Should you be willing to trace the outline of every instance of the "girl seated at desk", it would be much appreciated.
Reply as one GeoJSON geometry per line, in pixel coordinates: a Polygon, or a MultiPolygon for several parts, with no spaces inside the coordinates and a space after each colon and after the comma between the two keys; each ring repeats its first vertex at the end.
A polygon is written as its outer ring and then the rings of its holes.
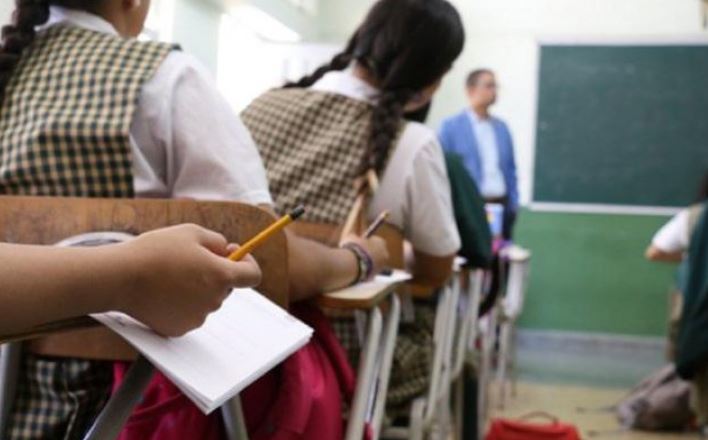
{"type": "MultiPolygon", "coordinates": [[[[254,138],[264,160],[276,207],[280,210],[290,209],[304,196],[309,208],[303,220],[337,227],[345,223],[362,186],[354,183],[366,181],[373,192],[365,215],[370,223],[383,209],[390,212],[389,220],[412,245],[414,253],[413,281],[432,290],[443,285],[451,273],[451,266],[460,244],[452,208],[449,185],[442,150],[433,131],[418,123],[405,121],[404,114],[423,107],[428,103],[463,48],[464,32],[458,12],[446,0],[381,0],[376,2],[343,51],[312,74],[282,88],[265,93],[244,110],[242,118],[254,138]],[[373,173],[381,181],[378,190],[369,178],[373,173]]],[[[410,401],[426,390],[431,360],[434,309],[427,302],[418,306],[401,328],[395,356],[388,401],[389,409],[405,412],[410,401]]],[[[354,363],[360,349],[352,319],[336,319],[334,327],[354,363]]]]}

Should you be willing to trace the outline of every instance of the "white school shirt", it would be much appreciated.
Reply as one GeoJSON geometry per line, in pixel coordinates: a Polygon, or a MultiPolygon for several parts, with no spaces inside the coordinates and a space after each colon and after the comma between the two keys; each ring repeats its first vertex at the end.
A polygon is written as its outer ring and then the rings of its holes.
{"type": "MultiPolygon", "coordinates": [[[[460,240],[454,216],[448,177],[442,149],[434,132],[422,124],[408,121],[380,181],[380,187],[372,199],[368,211],[369,220],[373,220],[382,210],[390,210],[390,216],[388,221],[402,230],[406,239],[410,241],[415,250],[431,255],[441,257],[455,254],[460,246],[460,240]]],[[[378,90],[356,77],[350,70],[329,72],[312,86],[313,90],[339,94],[357,100],[373,102],[377,99],[378,90]]]]}
{"type": "Polygon", "coordinates": [[[481,172],[480,193],[486,198],[497,198],[505,196],[507,193],[506,183],[504,177],[499,161],[499,150],[493,124],[489,118],[485,119],[480,118],[474,111],[468,110],[469,117],[477,143],[481,166],[481,172]]]}
{"type": "MultiPolygon", "coordinates": [[[[240,119],[215,87],[215,83],[206,70],[196,59],[180,51],[173,51],[167,56],[154,75],[142,88],[137,109],[131,124],[130,137],[135,195],[138,197],[169,198],[187,198],[207,200],[232,200],[252,204],[272,204],[264,168],[254,141],[240,119]]],[[[99,32],[119,36],[114,27],[101,17],[82,11],[52,6],[49,21],[45,27],[60,24],[68,24],[99,32]]]]}
{"type": "Polygon", "coordinates": [[[684,209],[677,214],[658,231],[653,238],[652,245],[661,251],[673,253],[676,252],[684,252],[688,250],[690,239],[689,223],[690,209],[684,209]]]}

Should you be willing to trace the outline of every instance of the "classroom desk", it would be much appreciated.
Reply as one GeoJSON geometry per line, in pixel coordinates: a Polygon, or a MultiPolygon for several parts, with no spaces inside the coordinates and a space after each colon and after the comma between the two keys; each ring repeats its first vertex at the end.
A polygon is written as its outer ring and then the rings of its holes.
{"type": "Polygon", "coordinates": [[[322,295],[318,299],[318,306],[337,311],[353,311],[359,322],[367,321],[367,329],[362,341],[362,350],[357,373],[356,388],[347,423],[346,440],[359,440],[363,438],[368,423],[376,433],[380,430],[384,414],[386,397],[400,318],[400,301],[396,292],[401,289],[405,281],[401,280],[379,285],[372,283],[365,283],[322,295]],[[384,322],[382,310],[388,304],[385,323],[384,322]],[[390,298],[389,304],[385,303],[390,298]]]}

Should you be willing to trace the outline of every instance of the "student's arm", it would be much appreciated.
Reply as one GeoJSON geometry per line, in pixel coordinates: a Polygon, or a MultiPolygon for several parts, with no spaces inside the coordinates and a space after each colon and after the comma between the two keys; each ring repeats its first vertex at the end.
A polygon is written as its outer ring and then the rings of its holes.
{"type": "Polygon", "coordinates": [[[661,228],[654,236],[650,245],[645,252],[645,256],[649,261],[668,262],[678,262],[682,261],[684,252],[688,249],[689,239],[689,210],[682,210],[661,228]]]}
{"type": "MultiPolygon", "coordinates": [[[[298,236],[286,228],[286,233],[288,240],[288,259],[290,279],[290,300],[295,302],[307,299],[322,293],[331,291],[351,285],[358,277],[358,262],[354,254],[350,251],[345,249],[331,248],[311,240],[298,236]]],[[[354,240],[371,255],[374,265],[374,273],[379,273],[386,265],[388,261],[388,254],[384,241],[377,236],[367,240],[363,239],[354,240]]],[[[273,214],[272,207],[267,206],[260,206],[273,214]]]]}
{"type": "Polygon", "coordinates": [[[452,263],[460,245],[459,233],[455,222],[451,196],[451,191],[443,154],[440,146],[432,135],[415,157],[411,174],[406,181],[407,214],[404,220],[404,233],[412,245],[414,261],[412,262],[414,283],[434,288],[442,286],[452,273],[452,263]]]}
{"type": "Polygon", "coordinates": [[[683,259],[683,252],[670,252],[664,251],[660,249],[653,245],[650,245],[645,252],[645,256],[649,261],[663,262],[680,263],[683,259]]]}
{"type": "Polygon", "coordinates": [[[452,267],[455,255],[451,255],[442,257],[433,256],[419,251],[414,251],[413,272],[414,276],[413,283],[427,287],[432,290],[443,286],[450,277],[452,273],[452,267]]]}
{"type": "Polygon", "coordinates": [[[0,244],[0,333],[8,333],[28,329],[36,325],[63,319],[112,310],[125,312],[164,335],[177,336],[200,326],[209,314],[218,309],[232,287],[252,287],[260,283],[261,273],[255,261],[249,257],[242,262],[234,263],[223,257],[228,253],[228,243],[223,236],[194,225],[183,225],[145,234],[129,242],[94,248],[65,248],[0,244]]]}

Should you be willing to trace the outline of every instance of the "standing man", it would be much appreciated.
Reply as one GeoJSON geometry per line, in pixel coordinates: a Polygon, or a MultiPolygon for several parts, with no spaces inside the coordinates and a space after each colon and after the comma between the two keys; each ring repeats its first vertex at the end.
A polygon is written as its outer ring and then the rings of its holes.
{"type": "Polygon", "coordinates": [[[489,109],[497,100],[497,85],[494,73],[488,69],[479,69],[471,72],[466,79],[466,89],[470,107],[443,121],[439,134],[440,141],[445,151],[458,154],[463,160],[465,167],[478,186],[479,191],[488,203],[498,203],[504,205],[503,237],[510,240],[519,205],[517,177],[512,137],[506,125],[502,120],[490,115],[489,109]]]}

